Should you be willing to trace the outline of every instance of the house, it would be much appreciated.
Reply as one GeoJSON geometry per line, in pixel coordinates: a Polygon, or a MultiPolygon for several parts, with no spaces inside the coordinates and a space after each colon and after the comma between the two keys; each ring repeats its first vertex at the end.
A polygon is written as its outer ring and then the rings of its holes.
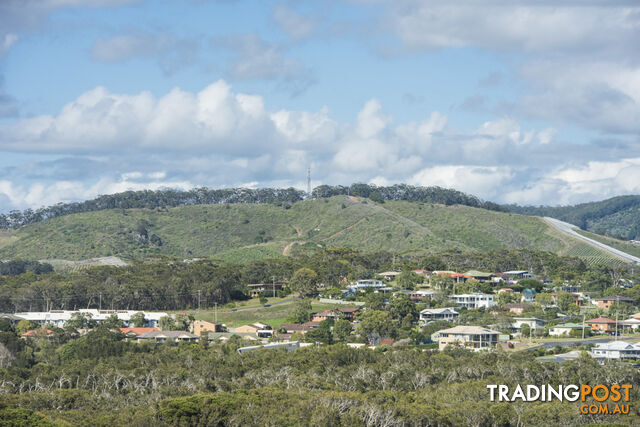
{"type": "Polygon", "coordinates": [[[384,280],[391,281],[395,280],[397,276],[398,276],[402,273],[401,272],[393,271],[389,271],[385,272],[379,273],[376,275],[383,277],[384,280]]]}
{"type": "Polygon", "coordinates": [[[433,296],[437,294],[435,291],[427,290],[401,290],[393,293],[396,294],[403,294],[409,296],[410,299],[415,302],[430,301],[433,297],[433,296]]]}
{"type": "Polygon", "coordinates": [[[143,312],[145,324],[144,326],[153,327],[158,326],[159,319],[169,315],[163,312],[149,312],[134,310],[109,310],[87,309],[81,309],[79,310],[51,310],[47,312],[26,312],[16,313],[14,314],[22,320],[28,320],[43,326],[47,324],[51,324],[58,327],[64,327],[67,321],[71,320],[74,315],[81,314],[90,318],[97,323],[101,323],[114,314],[126,325],[130,325],[132,316],[143,312]]]}
{"type": "Polygon", "coordinates": [[[533,275],[529,273],[529,271],[524,270],[521,270],[517,271],[510,271],[502,272],[502,276],[503,280],[508,281],[515,281],[523,279],[529,279],[533,278],[533,275]]]}
{"type": "Polygon", "coordinates": [[[275,296],[275,292],[283,289],[284,285],[283,283],[275,283],[269,284],[260,283],[256,284],[250,284],[246,285],[248,289],[248,295],[251,297],[260,297],[263,293],[268,296],[275,296]]]}
{"type": "Polygon", "coordinates": [[[444,350],[448,345],[459,346],[475,350],[479,350],[487,348],[496,348],[500,333],[496,331],[482,327],[476,326],[456,326],[456,327],[439,331],[434,334],[432,338],[438,341],[439,345],[439,350],[444,350]]]}
{"type": "Polygon", "coordinates": [[[635,332],[639,330],[640,328],[640,319],[634,318],[636,317],[631,317],[631,318],[624,320],[618,323],[623,327],[623,330],[630,330],[635,332]]]}
{"type": "Polygon", "coordinates": [[[340,314],[333,310],[326,310],[321,312],[315,313],[311,315],[312,319],[311,320],[315,322],[321,322],[325,320],[330,319],[336,320],[340,318],[340,314]]]}
{"type": "Polygon", "coordinates": [[[498,304],[494,300],[494,295],[478,293],[472,294],[451,295],[450,299],[456,303],[459,307],[463,307],[469,309],[490,308],[498,304]]]}
{"type": "Polygon", "coordinates": [[[545,327],[546,321],[542,319],[532,317],[530,318],[514,318],[512,323],[512,327],[517,330],[521,330],[523,325],[528,325],[530,329],[540,329],[545,327]]]}
{"type": "Polygon", "coordinates": [[[431,276],[435,275],[445,277],[450,277],[457,283],[463,283],[467,280],[471,278],[470,276],[465,276],[464,274],[458,273],[454,271],[433,271],[431,276]]]}
{"type": "Polygon", "coordinates": [[[592,357],[600,359],[640,359],[640,343],[632,343],[624,341],[612,341],[614,342],[601,343],[592,349],[592,357]]]}
{"type": "Polygon", "coordinates": [[[550,336],[557,336],[570,335],[572,330],[583,330],[583,324],[569,323],[565,323],[563,324],[559,324],[550,328],[549,333],[550,336]]]}
{"type": "Polygon", "coordinates": [[[307,322],[300,324],[281,324],[280,328],[285,330],[287,334],[292,334],[296,332],[299,332],[304,335],[309,331],[316,328],[320,326],[320,322],[309,321],[311,322],[307,322]]]}
{"type": "Polygon", "coordinates": [[[270,325],[258,322],[247,325],[243,325],[229,331],[232,332],[242,334],[249,334],[247,333],[255,334],[259,338],[268,338],[273,336],[273,330],[270,325]]]}
{"type": "Polygon", "coordinates": [[[422,276],[424,277],[428,277],[432,272],[430,270],[418,269],[416,270],[412,270],[412,272],[422,276]]]}
{"type": "Polygon", "coordinates": [[[53,331],[49,329],[34,329],[26,332],[22,334],[21,335],[22,338],[51,338],[57,334],[53,331]]]}
{"type": "Polygon", "coordinates": [[[202,320],[198,320],[193,323],[191,328],[191,332],[200,337],[204,334],[210,332],[223,332],[224,328],[222,323],[216,323],[202,320]]]}
{"type": "Polygon", "coordinates": [[[523,289],[521,293],[521,302],[527,303],[531,303],[535,302],[536,293],[535,289],[523,289]]]}
{"type": "Polygon", "coordinates": [[[616,329],[616,321],[605,317],[601,317],[589,320],[584,323],[589,326],[593,332],[608,333],[614,332],[616,329]]]}
{"type": "MultiPolygon", "coordinates": [[[[574,304],[579,307],[583,307],[584,305],[585,300],[582,295],[583,294],[574,293],[570,293],[573,299],[573,304],[574,304]]],[[[559,294],[558,292],[554,292],[550,294],[550,295],[555,305],[556,303],[557,297],[559,294]]]]}
{"type": "Polygon", "coordinates": [[[623,296],[610,296],[608,297],[604,297],[595,299],[596,303],[599,308],[606,309],[610,309],[612,305],[616,304],[624,303],[629,304],[633,304],[634,300],[631,298],[623,296]]]}
{"type": "Polygon", "coordinates": [[[137,337],[139,343],[146,340],[155,341],[156,343],[175,342],[198,342],[198,336],[185,331],[164,331],[156,330],[158,331],[153,331],[142,334],[137,337]]]}
{"type": "Polygon", "coordinates": [[[419,319],[422,324],[426,324],[433,321],[441,321],[439,320],[448,321],[454,321],[460,315],[452,308],[437,308],[433,309],[425,309],[420,312],[420,317],[419,319]]]}
{"type": "Polygon", "coordinates": [[[349,321],[350,322],[355,322],[357,313],[362,309],[358,307],[345,307],[343,308],[338,308],[337,311],[342,315],[344,319],[349,321]]]}
{"type": "Polygon", "coordinates": [[[140,335],[150,332],[159,330],[159,328],[155,327],[127,327],[118,329],[128,338],[136,338],[140,335]]]}
{"type": "Polygon", "coordinates": [[[464,276],[470,277],[483,283],[491,280],[495,275],[492,273],[488,273],[475,270],[471,270],[464,273],[464,276]]]}
{"type": "Polygon", "coordinates": [[[503,306],[511,313],[518,314],[518,315],[523,313],[526,308],[530,306],[530,304],[518,303],[510,303],[503,306]]]}
{"type": "Polygon", "coordinates": [[[378,345],[384,345],[391,346],[394,344],[394,340],[389,338],[384,338],[386,339],[381,339],[378,343],[378,345]]]}

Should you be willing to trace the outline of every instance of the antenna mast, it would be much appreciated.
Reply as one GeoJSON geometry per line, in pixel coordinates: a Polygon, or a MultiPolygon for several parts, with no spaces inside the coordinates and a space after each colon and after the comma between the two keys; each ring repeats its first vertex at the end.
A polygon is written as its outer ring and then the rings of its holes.
{"type": "Polygon", "coordinates": [[[311,196],[311,169],[309,165],[307,172],[307,194],[310,199],[311,196]]]}

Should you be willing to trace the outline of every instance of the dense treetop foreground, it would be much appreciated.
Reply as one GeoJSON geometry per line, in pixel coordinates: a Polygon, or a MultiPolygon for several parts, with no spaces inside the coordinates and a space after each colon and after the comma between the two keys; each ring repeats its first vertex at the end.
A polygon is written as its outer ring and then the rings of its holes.
{"type": "MultiPolygon", "coordinates": [[[[55,424],[67,422],[76,425],[323,425],[329,426],[344,425],[578,425],[597,422],[639,423],[638,409],[632,404],[631,415],[578,415],[579,402],[526,402],[504,403],[490,402],[486,384],[553,384],[639,384],[639,371],[629,365],[609,364],[601,365],[587,357],[561,364],[535,362],[531,352],[506,354],[501,352],[472,353],[465,350],[437,351],[408,348],[353,349],[343,345],[303,348],[293,352],[262,350],[240,355],[235,351],[241,343],[234,339],[225,344],[199,344],[162,345],[127,342],[121,334],[98,328],[84,337],[69,341],[64,335],[54,340],[20,340],[10,328],[3,327],[0,338],[4,345],[18,351],[10,368],[0,368],[0,422],[55,424]]],[[[630,402],[637,402],[640,395],[634,387],[630,402]]]]}

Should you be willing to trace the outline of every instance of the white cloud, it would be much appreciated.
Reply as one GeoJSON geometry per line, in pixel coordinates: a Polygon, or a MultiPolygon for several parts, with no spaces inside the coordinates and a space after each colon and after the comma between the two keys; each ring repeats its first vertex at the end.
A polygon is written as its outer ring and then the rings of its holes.
{"type": "Polygon", "coordinates": [[[313,20],[297,12],[287,5],[285,4],[281,4],[274,7],[273,12],[273,17],[276,23],[288,34],[295,39],[303,39],[309,37],[313,32],[315,26],[313,20]]]}
{"type": "Polygon", "coordinates": [[[494,200],[500,196],[500,188],[514,177],[514,172],[508,167],[490,167],[467,165],[450,165],[446,166],[436,166],[423,169],[414,174],[408,181],[411,184],[423,186],[439,186],[447,188],[453,188],[476,195],[480,197],[494,200]]]}

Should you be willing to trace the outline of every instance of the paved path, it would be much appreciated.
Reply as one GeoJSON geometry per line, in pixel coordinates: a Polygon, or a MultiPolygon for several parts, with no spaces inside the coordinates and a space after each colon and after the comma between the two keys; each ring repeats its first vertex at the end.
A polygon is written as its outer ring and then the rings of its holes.
{"type": "Polygon", "coordinates": [[[573,237],[577,238],[598,248],[606,251],[626,261],[632,262],[640,264],[640,258],[628,254],[612,247],[580,234],[575,231],[577,227],[574,225],[554,218],[544,217],[543,219],[550,225],[560,231],[573,237]]]}

